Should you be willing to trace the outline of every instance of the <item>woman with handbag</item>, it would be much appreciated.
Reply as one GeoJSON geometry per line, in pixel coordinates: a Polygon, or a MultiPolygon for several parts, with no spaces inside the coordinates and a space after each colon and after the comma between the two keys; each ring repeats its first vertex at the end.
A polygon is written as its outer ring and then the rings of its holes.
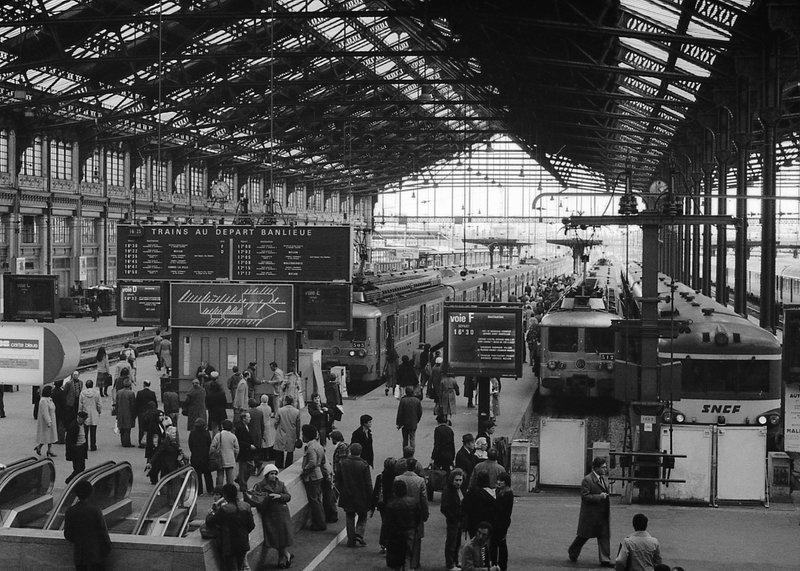
{"type": "Polygon", "coordinates": [[[159,479],[165,475],[170,473],[179,468],[182,464],[179,458],[182,454],[177,442],[177,430],[175,426],[171,426],[166,429],[165,438],[163,439],[145,467],[145,472],[149,475],[151,484],[157,483],[159,479]]]}
{"type": "Polygon", "coordinates": [[[223,484],[222,479],[224,474],[226,484],[234,484],[234,470],[239,452],[239,446],[237,438],[233,433],[233,424],[230,419],[225,419],[222,423],[222,430],[213,437],[209,452],[211,462],[218,461],[215,491],[221,489],[223,484]]]}
{"type": "Polygon", "coordinates": [[[278,477],[278,468],[273,464],[267,464],[262,471],[263,479],[256,484],[250,492],[245,491],[243,495],[245,502],[255,507],[261,517],[264,541],[260,559],[258,567],[265,567],[267,555],[270,548],[278,550],[278,567],[284,569],[290,567],[293,556],[288,550],[294,539],[292,522],[288,506],[291,496],[284,483],[278,477]]]}
{"type": "Polygon", "coordinates": [[[209,463],[211,441],[211,437],[207,429],[206,422],[199,418],[195,420],[194,427],[188,438],[188,443],[190,454],[190,462],[197,474],[198,480],[198,492],[202,497],[205,483],[205,488],[207,493],[212,493],[214,489],[213,480],[209,463]]]}

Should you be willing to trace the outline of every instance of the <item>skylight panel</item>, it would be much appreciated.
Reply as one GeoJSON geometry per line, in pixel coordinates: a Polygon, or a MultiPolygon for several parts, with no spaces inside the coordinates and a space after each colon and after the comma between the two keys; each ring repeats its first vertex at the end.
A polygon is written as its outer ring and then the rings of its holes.
{"type": "Polygon", "coordinates": [[[80,4],[77,0],[46,0],[43,2],[45,10],[49,16],[60,14],[67,11],[80,4]]]}
{"type": "Polygon", "coordinates": [[[656,60],[662,62],[666,62],[670,54],[658,44],[653,43],[634,38],[620,38],[620,44],[629,48],[632,50],[646,54],[656,60]]]}
{"type": "Polygon", "coordinates": [[[699,66],[683,58],[678,57],[675,63],[676,69],[683,71],[694,77],[706,77],[710,76],[710,70],[704,67],[699,66]]]}
{"type": "Polygon", "coordinates": [[[690,101],[694,101],[696,97],[694,93],[685,90],[681,88],[674,84],[669,84],[667,88],[669,92],[674,94],[683,99],[690,101]]]}
{"type": "Polygon", "coordinates": [[[677,28],[680,16],[680,11],[666,2],[662,3],[655,2],[648,0],[622,0],[621,5],[623,10],[647,19],[656,22],[674,32],[677,28]]]}

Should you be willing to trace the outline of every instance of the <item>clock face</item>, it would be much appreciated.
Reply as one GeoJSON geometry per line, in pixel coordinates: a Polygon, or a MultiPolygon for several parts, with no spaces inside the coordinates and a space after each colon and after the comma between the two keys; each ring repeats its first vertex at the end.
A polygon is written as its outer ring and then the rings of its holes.
{"type": "Polygon", "coordinates": [[[225,198],[229,195],[230,189],[229,185],[225,181],[221,180],[215,180],[211,185],[210,190],[211,196],[218,199],[225,198]]]}

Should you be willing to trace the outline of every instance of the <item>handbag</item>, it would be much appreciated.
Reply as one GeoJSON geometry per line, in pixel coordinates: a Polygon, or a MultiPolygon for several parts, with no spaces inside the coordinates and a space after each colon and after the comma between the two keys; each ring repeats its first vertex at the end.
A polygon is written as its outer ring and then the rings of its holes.
{"type": "Polygon", "coordinates": [[[214,472],[222,469],[221,456],[219,452],[213,452],[209,454],[209,458],[208,463],[209,471],[214,472]]]}
{"type": "Polygon", "coordinates": [[[303,444],[302,440],[299,438],[295,440],[295,448],[298,449],[302,448],[303,444]]]}
{"type": "Polygon", "coordinates": [[[437,468],[431,463],[426,470],[429,489],[436,491],[440,491],[444,489],[447,472],[437,468]]]}
{"type": "Polygon", "coordinates": [[[113,403],[112,405],[111,412],[111,416],[117,416],[118,409],[117,408],[117,403],[113,403]]]}
{"type": "Polygon", "coordinates": [[[396,399],[400,399],[401,397],[401,388],[399,385],[395,385],[394,390],[394,396],[396,399]]]}

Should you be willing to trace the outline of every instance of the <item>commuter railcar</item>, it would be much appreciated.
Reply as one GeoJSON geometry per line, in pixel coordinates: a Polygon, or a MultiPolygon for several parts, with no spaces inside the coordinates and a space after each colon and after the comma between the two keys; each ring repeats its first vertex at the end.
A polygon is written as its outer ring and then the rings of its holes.
{"type": "MultiPolygon", "coordinates": [[[[659,277],[659,314],[662,319],[670,317],[688,323],[688,329],[674,338],[661,337],[659,341],[658,355],[661,362],[681,361],[680,395],[673,399],[672,409],[665,409],[663,420],[682,423],[742,425],[766,425],[773,436],[780,423],[781,367],[781,346],[774,335],[712,299],[661,273],[659,277]]],[[[662,399],[668,399],[670,395],[662,395],[662,399]]]]}
{"type": "Polygon", "coordinates": [[[393,348],[400,356],[409,355],[422,343],[428,343],[434,348],[441,346],[443,337],[443,309],[445,301],[504,301],[521,297],[527,284],[535,286],[537,279],[563,274],[571,265],[571,260],[563,257],[534,264],[460,274],[448,271],[444,277],[439,273],[425,272],[424,276],[391,280],[376,281],[371,289],[354,293],[351,331],[303,330],[301,336],[303,347],[322,349],[323,368],[334,366],[346,366],[351,384],[356,386],[377,381],[381,376],[386,360],[387,348],[393,348]]]}
{"type": "Polygon", "coordinates": [[[593,274],[567,293],[551,310],[544,315],[540,323],[541,359],[538,390],[541,397],[565,392],[586,397],[612,397],[614,390],[614,361],[621,356],[618,335],[612,330],[613,322],[620,319],[618,281],[615,276],[615,267],[611,265],[596,266],[593,274]]]}

